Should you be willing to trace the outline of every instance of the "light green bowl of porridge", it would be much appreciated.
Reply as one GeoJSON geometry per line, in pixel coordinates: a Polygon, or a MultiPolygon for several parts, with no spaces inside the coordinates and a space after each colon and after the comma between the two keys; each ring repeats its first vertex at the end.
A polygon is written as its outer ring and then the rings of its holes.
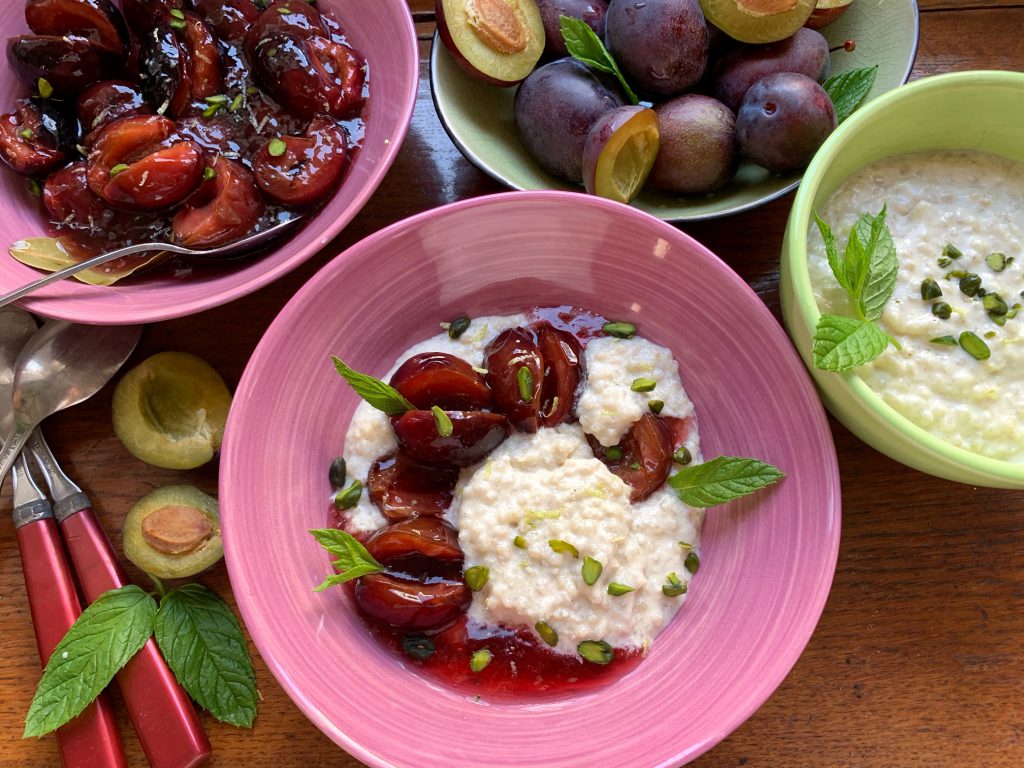
{"type": "Polygon", "coordinates": [[[797,193],[786,230],[781,263],[781,297],[785,323],[830,412],[861,439],[897,461],[941,478],[988,487],[1024,488],[1024,307],[1024,145],[1024,73],[971,71],[926,78],[901,87],[869,103],[836,130],[815,156],[797,193]],[[823,313],[859,319],[857,306],[835,278],[813,216],[816,211],[831,227],[842,255],[852,226],[862,214],[878,214],[884,204],[899,267],[891,296],[874,324],[895,340],[873,361],[839,373],[816,369],[812,352],[816,328],[823,313]]]}

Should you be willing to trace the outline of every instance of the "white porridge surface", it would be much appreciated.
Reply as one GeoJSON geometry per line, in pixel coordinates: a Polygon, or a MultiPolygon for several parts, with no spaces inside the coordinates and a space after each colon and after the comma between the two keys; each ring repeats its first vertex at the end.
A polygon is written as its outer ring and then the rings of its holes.
{"type": "MultiPolygon", "coordinates": [[[[1006,461],[1024,462],[1024,312],[1000,325],[991,319],[979,296],[971,297],[961,291],[958,271],[978,275],[985,293],[998,293],[1010,308],[1021,302],[1024,288],[1024,164],[977,151],[946,151],[904,155],[884,159],[857,172],[841,186],[819,213],[836,234],[838,249],[843,250],[851,227],[862,213],[876,214],[884,204],[899,263],[898,283],[880,321],[885,330],[899,342],[901,349],[890,346],[876,361],[855,370],[890,406],[929,432],[969,451],[1006,461]],[[957,345],[936,344],[930,340],[950,335],[957,339],[963,331],[973,332],[985,342],[992,355],[986,360],[976,360],[957,345]],[[938,299],[922,300],[921,286],[928,277],[936,281],[943,294],[938,299]],[[1008,262],[1003,270],[994,269],[985,258],[994,253],[1004,254],[1008,262]],[[933,314],[932,303],[948,302],[952,314],[945,320],[933,314]],[[962,255],[943,258],[947,243],[955,247],[962,255]]],[[[852,304],[831,273],[821,236],[812,225],[808,246],[808,264],[815,297],[822,312],[854,315],[852,304]]]]}
{"type": "MultiPolygon", "coordinates": [[[[486,586],[474,594],[468,617],[485,624],[532,627],[542,620],[558,632],[557,652],[573,654],[582,640],[603,640],[614,646],[645,648],[685,600],[685,595],[666,598],[661,589],[671,572],[685,585],[691,577],[684,564],[687,553],[698,550],[703,510],[685,506],[667,485],[636,505],[629,502],[630,488],[595,457],[585,435],[589,433],[606,446],[615,445],[656,398],[664,401],[663,416],[694,418],[693,406],[684,390],[671,351],[638,337],[631,339],[600,338],[589,341],[585,354],[586,377],[576,403],[580,422],[541,429],[535,434],[515,432],[483,461],[462,471],[448,518],[458,529],[466,566],[484,565],[490,570],[486,586]],[[583,582],[580,571],[586,554],[603,564],[602,574],[592,587],[583,582]],[[634,378],[651,378],[657,383],[653,391],[638,393],[630,389],[634,378]],[[549,540],[566,541],[578,549],[579,558],[552,550],[549,540]],[[627,585],[636,590],[617,597],[607,593],[609,581],[627,585]],[[517,535],[526,548],[514,544],[517,535]]],[[[349,474],[365,483],[372,462],[398,448],[388,417],[362,401],[356,410],[346,434],[344,452],[349,474]]],[[[443,332],[409,349],[382,378],[385,382],[403,361],[420,352],[447,352],[480,367],[487,342],[503,330],[530,322],[523,314],[503,317],[475,318],[464,335],[454,342],[443,332]]],[[[351,529],[367,531],[384,526],[385,519],[364,493],[356,507],[349,510],[351,529]]],[[[698,429],[692,424],[685,443],[696,461],[700,461],[698,429]]]]}

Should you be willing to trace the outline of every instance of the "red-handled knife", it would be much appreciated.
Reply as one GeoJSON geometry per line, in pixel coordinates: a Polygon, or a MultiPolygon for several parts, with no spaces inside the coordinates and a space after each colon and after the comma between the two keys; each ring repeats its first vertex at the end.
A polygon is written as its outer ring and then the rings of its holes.
{"type": "MultiPolygon", "coordinates": [[[[153,768],[193,768],[205,762],[210,755],[211,747],[190,699],[169,670],[152,637],[137,655],[131,659],[116,678],[148,760],[153,768]]],[[[32,454],[44,475],[54,502],[54,512],[86,602],[91,602],[105,592],[129,583],[108,539],[93,513],[89,499],[62,471],[37,429],[26,446],[32,454]]]]}
{"type": "MultiPolygon", "coordinates": [[[[45,666],[58,643],[81,613],[81,607],[50,505],[33,481],[22,456],[12,469],[14,496],[14,521],[22,561],[27,593],[41,662],[45,666]]],[[[128,768],[111,707],[104,692],[79,715],[55,733],[64,768],[128,768]]]]}

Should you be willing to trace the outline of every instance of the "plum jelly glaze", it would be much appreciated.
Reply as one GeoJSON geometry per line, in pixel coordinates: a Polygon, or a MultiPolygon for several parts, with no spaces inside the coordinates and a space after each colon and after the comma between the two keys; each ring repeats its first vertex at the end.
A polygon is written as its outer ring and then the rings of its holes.
{"type": "MultiPolygon", "coordinates": [[[[26,19],[33,33],[12,37],[7,44],[7,64],[28,91],[9,114],[0,116],[0,157],[11,169],[28,177],[28,190],[39,196],[53,236],[75,260],[133,243],[164,240],[203,250],[227,244],[323,204],[340,184],[364,136],[363,114],[369,91],[366,59],[348,43],[339,21],[302,0],[124,0],[123,11],[107,0],[27,0],[26,19]]],[[[108,275],[121,276],[152,260],[152,256],[135,256],[103,268],[108,275]]],[[[175,274],[188,274],[174,263],[175,274]]]]}
{"type": "MultiPolygon", "coordinates": [[[[555,646],[559,640],[527,626],[484,622],[467,611],[482,586],[474,582],[456,529],[450,522],[449,508],[462,492],[466,481],[510,435],[529,437],[543,430],[577,428],[576,401],[587,380],[585,350],[591,341],[623,333],[603,317],[568,306],[531,309],[523,323],[488,335],[481,366],[442,351],[418,351],[401,360],[388,382],[414,407],[389,419],[399,448],[376,458],[365,477],[365,495],[386,523],[374,531],[355,524],[351,509],[330,508],[330,525],[355,535],[386,570],[347,582],[346,588],[371,636],[402,658],[407,666],[457,689],[495,699],[510,696],[553,697],[602,685],[625,674],[642,659],[648,642],[615,646],[612,661],[601,664],[555,646]],[[439,409],[450,418],[450,425],[434,420],[439,409]]],[[[615,447],[604,447],[592,437],[582,447],[627,486],[618,493],[634,504],[663,489],[676,451],[689,443],[696,451],[694,419],[660,415],[661,404],[636,420],[615,447]]],[[[481,344],[488,326],[478,331],[472,322],[462,332],[481,344]]],[[[519,536],[515,547],[526,547],[519,536]]]]}

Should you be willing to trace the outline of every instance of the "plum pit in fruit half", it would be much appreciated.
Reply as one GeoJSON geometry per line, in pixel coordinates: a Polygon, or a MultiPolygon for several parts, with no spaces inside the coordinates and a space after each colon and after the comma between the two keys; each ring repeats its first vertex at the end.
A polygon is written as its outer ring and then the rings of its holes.
{"type": "Polygon", "coordinates": [[[473,77],[494,86],[509,87],[521,82],[534,68],[543,53],[545,45],[544,23],[535,0],[436,0],[437,26],[442,42],[462,68],[473,77]]]}
{"type": "Polygon", "coordinates": [[[816,0],[700,0],[701,7],[707,20],[736,40],[748,43],[766,43],[781,40],[794,34],[807,20],[815,6],[816,0]]]}
{"type": "Polygon", "coordinates": [[[223,555],[218,506],[216,499],[189,485],[159,487],[141,499],[131,508],[123,524],[123,544],[125,556],[138,567],[147,573],[162,579],[185,578],[196,574],[216,563],[223,555]]]}
{"type": "Polygon", "coordinates": [[[639,106],[627,105],[606,113],[591,128],[584,148],[583,163],[584,186],[588,193],[625,203],[630,202],[643,186],[658,154],[660,138],[658,117],[652,109],[639,106]]]}
{"type": "Polygon", "coordinates": [[[155,466],[172,469],[190,469],[203,465],[213,458],[221,443],[232,396],[220,375],[203,360],[191,354],[179,352],[163,352],[152,356],[128,372],[115,387],[112,407],[115,432],[127,449],[140,460],[155,466]]]}

